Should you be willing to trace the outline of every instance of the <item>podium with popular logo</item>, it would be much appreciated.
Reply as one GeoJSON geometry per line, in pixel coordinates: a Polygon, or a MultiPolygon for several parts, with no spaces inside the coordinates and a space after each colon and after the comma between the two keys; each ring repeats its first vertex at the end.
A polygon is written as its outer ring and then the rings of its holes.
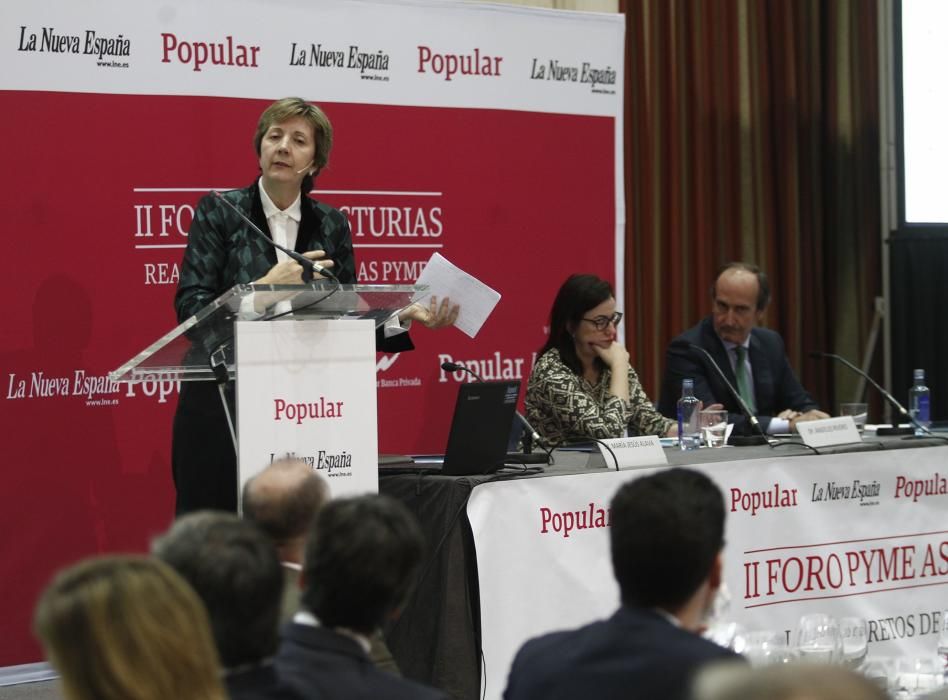
{"type": "Polygon", "coordinates": [[[333,495],[378,492],[378,452],[375,371],[375,331],[391,314],[409,304],[421,286],[343,285],[332,282],[316,282],[306,285],[237,285],[143,350],[110,375],[115,382],[179,381],[205,381],[218,383],[238,459],[238,488],[272,461],[289,456],[303,460],[327,478],[333,495]],[[229,381],[236,381],[236,417],[223,390],[229,381]]]}

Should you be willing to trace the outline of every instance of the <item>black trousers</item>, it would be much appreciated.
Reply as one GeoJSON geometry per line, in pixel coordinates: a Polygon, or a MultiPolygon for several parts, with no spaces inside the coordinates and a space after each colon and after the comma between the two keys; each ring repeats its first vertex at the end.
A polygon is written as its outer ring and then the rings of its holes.
{"type": "MultiPolygon", "coordinates": [[[[176,491],[176,516],[199,510],[211,509],[237,512],[237,459],[217,384],[212,381],[194,382],[183,382],[173,424],[171,457],[173,478],[176,491]]],[[[225,389],[232,415],[236,421],[233,382],[229,382],[225,389]]]]}

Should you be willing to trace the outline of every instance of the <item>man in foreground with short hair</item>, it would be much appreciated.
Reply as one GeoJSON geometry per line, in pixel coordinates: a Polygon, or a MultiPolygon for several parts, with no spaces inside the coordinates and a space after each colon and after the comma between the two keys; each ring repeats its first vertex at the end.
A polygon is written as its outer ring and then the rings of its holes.
{"type": "Polygon", "coordinates": [[[180,517],[165,534],[154,541],[152,547],[153,554],[171,566],[192,586],[207,608],[215,641],[224,671],[224,680],[232,700],[298,700],[302,696],[278,680],[272,661],[278,642],[278,623],[283,577],[276,553],[266,536],[252,523],[241,520],[234,514],[212,511],[203,511],[180,517]]]}
{"type": "MultiPolygon", "coordinates": [[[[242,498],[243,516],[257,525],[269,537],[276,548],[285,575],[280,616],[280,624],[289,622],[300,609],[301,579],[307,535],[318,513],[331,497],[326,480],[316,474],[310,466],[298,459],[287,458],[274,462],[245,483],[242,498]]],[[[376,666],[393,674],[400,675],[400,670],[381,632],[377,630],[370,637],[370,657],[376,666]]]]}
{"type": "Polygon", "coordinates": [[[323,699],[369,698],[439,700],[446,697],[443,693],[378,669],[369,658],[369,637],[388,619],[394,616],[405,600],[417,574],[424,550],[423,536],[417,523],[404,505],[388,497],[373,495],[332,500],[318,513],[307,540],[303,571],[302,609],[282,631],[283,638],[276,659],[279,675],[309,697],[323,699]]]}
{"type": "Polygon", "coordinates": [[[699,636],[698,631],[721,583],[725,506],[721,491],[702,473],[676,467],[623,484],[612,501],[611,551],[614,574],[620,587],[621,606],[611,617],[574,630],[551,633],[526,642],[515,658],[504,695],[505,700],[569,700],[586,697],[602,700],[685,700],[695,673],[709,663],[739,660],[739,656],[699,636]]]}
{"type": "Polygon", "coordinates": [[[770,299],[768,278],[756,265],[735,261],[722,267],[712,287],[712,313],[697,325],[673,339],[667,350],[665,371],[658,408],[665,416],[676,416],[683,378],[694,378],[694,395],[706,405],[722,403],[737,434],[750,434],[751,428],[738,402],[705,355],[691,346],[698,346],[707,351],[758,420],[763,431],[772,434],[794,432],[798,422],[828,417],[801,385],[789,364],[783,340],[777,332],[758,326],[770,299]]]}

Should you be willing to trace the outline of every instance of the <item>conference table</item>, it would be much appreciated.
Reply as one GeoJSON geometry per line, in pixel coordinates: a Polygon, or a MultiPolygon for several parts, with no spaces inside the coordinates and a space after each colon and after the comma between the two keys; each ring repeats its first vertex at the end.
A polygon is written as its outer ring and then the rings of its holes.
{"type": "MultiPolygon", "coordinates": [[[[776,446],[664,451],[669,466],[690,466],[707,474],[723,489],[727,511],[725,582],[731,600],[728,619],[749,629],[792,630],[799,615],[814,611],[869,620],[870,652],[890,656],[934,652],[934,615],[948,607],[948,492],[948,438],[878,438],[867,435],[861,443],[812,450],[793,439],[776,446]]],[[[551,630],[574,627],[610,614],[618,606],[618,589],[613,579],[608,548],[608,505],[617,488],[626,481],[664,467],[622,470],[576,466],[577,457],[564,453],[541,474],[500,473],[455,478],[434,473],[382,473],[379,490],[404,502],[417,516],[428,538],[428,551],[417,585],[399,617],[384,631],[401,672],[461,699],[500,698],[513,656],[524,640],[551,630]]]]}

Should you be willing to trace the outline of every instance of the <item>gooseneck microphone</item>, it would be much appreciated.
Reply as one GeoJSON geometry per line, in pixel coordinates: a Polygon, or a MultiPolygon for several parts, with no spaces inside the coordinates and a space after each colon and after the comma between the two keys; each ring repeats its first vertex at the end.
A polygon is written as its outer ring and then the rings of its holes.
{"type": "MultiPolygon", "coordinates": [[[[808,354],[812,358],[830,358],[841,363],[862,377],[880,392],[890,405],[896,409],[899,415],[923,432],[930,435],[931,431],[920,424],[894,396],[880,385],[868,374],[845,358],[836,354],[817,351],[813,351],[808,354]]],[[[899,420],[892,428],[878,428],[876,432],[877,436],[893,436],[914,435],[916,431],[912,428],[903,428],[898,426],[899,420]]]]}
{"type": "MultiPolygon", "coordinates": [[[[541,438],[528,421],[519,411],[515,409],[515,415],[519,420],[523,426],[528,436],[524,441],[524,453],[529,455],[532,451],[532,444],[534,441],[539,442],[541,438]]],[[[441,364],[441,368],[445,371],[454,373],[460,371],[466,372],[483,384],[484,380],[476,372],[461,364],[446,361],[441,364]]],[[[546,462],[545,455],[542,463],[546,462]]]]}
{"type": "Polygon", "coordinates": [[[261,229],[237,206],[215,190],[211,190],[211,194],[233,211],[249,226],[252,231],[273,247],[283,252],[303,267],[301,276],[303,283],[312,283],[314,272],[334,281],[339,285],[339,280],[329,269],[302,255],[277,243],[261,229]]]}
{"type": "Polygon", "coordinates": [[[770,444],[770,440],[766,436],[760,425],[758,420],[734,386],[729,381],[721,368],[710,353],[702,346],[689,342],[688,347],[699,352],[705,356],[719,378],[725,385],[732,396],[737,402],[742,412],[758,435],[746,436],[731,436],[728,441],[733,446],[750,446],[770,444]]]}

